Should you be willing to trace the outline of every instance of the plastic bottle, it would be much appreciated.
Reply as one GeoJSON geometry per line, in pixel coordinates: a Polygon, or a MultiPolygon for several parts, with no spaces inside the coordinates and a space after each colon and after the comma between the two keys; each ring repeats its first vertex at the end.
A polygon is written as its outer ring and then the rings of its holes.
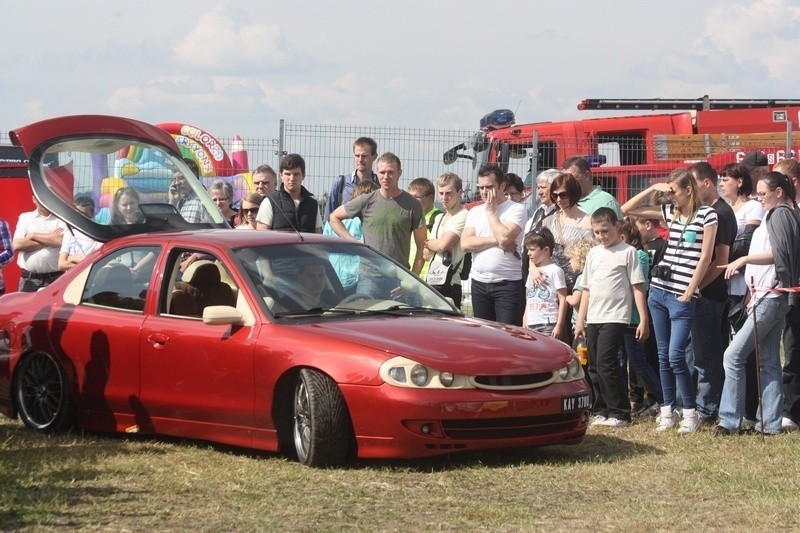
{"type": "Polygon", "coordinates": [[[575,350],[579,360],[582,366],[588,365],[588,346],[585,337],[581,334],[575,341],[575,350]]]}

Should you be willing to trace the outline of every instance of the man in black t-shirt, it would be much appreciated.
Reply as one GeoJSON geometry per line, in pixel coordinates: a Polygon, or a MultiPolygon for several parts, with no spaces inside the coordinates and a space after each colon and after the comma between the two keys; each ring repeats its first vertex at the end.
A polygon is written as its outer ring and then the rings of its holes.
{"type": "Polygon", "coordinates": [[[695,319],[692,326],[691,339],[686,351],[687,363],[698,385],[697,404],[696,408],[702,424],[711,425],[716,423],[724,378],[723,355],[729,341],[729,327],[727,317],[728,287],[723,275],[724,270],[717,267],[728,263],[729,252],[737,233],[737,225],[733,209],[718,195],[716,170],[707,162],[699,162],[689,168],[696,180],[703,205],[712,207],[717,214],[718,226],[714,246],[712,261],[699,285],[701,296],[697,301],[695,319]]]}

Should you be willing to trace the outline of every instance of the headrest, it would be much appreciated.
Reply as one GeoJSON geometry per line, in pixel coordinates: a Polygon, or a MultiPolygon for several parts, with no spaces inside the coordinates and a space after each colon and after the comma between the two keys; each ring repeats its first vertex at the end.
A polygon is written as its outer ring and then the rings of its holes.
{"type": "Polygon", "coordinates": [[[104,265],[98,272],[94,281],[95,286],[101,286],[109,290],[116,288],[129,288],[133,283],[133,276],[129,268],[123,264],[115,263],[104,265]]]}
{"type": "Polygon", "coordinates": [[[198,286],[219,284],[221,280],[219,269],[217,267],[214,263],[209,262],[201,265],[193,270],[191,277],[188,281],[191,285],[198,286]]]}

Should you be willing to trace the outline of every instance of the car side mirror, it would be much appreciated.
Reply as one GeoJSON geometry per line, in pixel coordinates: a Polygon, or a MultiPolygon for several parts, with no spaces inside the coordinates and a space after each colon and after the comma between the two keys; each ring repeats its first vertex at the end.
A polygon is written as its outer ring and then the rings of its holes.
{"type": "Polygon", "coordinates": [[[207,306],[203,311],[202,319],[205,324],[214,325],[243,325],[243,316],[241,312],[234,307],[221,305],[219,306],[207,306]]]}

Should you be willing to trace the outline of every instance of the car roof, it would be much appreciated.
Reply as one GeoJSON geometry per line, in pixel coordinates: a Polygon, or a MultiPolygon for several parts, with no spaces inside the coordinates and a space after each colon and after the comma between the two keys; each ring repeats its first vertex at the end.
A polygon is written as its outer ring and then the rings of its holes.
{"type": "MultiPolygon", "coordinates": [[[[307,244],[341,242],[349,242],[341,238],[312,233],[299,233],[278,231],[256,230],[221,229],[205,229],[189,231],[149,233],[134,235],[118,239],[118,244],[136,245],[158,241],[167,240],[187,246],[205,247],[222,245],[229,248],[239,248],[251,246],[278,245],[303,243],[307,244]]],[[[350,242],[358,244],[355,240],[350,242]]]]}

